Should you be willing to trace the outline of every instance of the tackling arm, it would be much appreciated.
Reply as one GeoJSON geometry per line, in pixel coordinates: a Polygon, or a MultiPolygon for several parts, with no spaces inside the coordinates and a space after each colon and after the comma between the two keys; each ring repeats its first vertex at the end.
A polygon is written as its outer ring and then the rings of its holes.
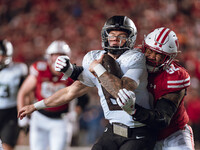
{"type": "Polygon", "coordinates": [[[175,93],[170,93],[165,95],[158,100],[153,110],[146,109],[136,104],[136,109],[135,114],[132,115],[134,119],[135,120],[148,125],[154,128],[160,129],[168,126],[180,103],[185,95],[185,89],[182,90],[175,93]]]}

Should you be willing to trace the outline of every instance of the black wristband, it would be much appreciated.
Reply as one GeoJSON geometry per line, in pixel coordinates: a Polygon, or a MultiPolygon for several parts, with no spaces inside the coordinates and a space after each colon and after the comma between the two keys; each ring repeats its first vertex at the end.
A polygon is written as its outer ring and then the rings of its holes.
{"type": "Polygon", "coordinates": [[[66,61],[66,65],[62,70],[61,68],[61,72],[65,73],[69,68],[70,67],[70,63],[69,59],[65,58],[64,58],[66,61]]]}
{"type": "Polygon", "coordinates": [[[73,71],[70,77],[71,79],[76,80],[77,80],[79,75],[80,75],[83,70],[83,67],[81,66],[76,66],[74,63],[73,66],[73,71]]]}

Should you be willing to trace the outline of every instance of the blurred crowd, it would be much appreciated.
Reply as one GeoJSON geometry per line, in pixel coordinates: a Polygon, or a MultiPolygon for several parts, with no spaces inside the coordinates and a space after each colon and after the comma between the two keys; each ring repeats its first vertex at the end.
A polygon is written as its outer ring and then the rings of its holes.
{"type": "MultiPolygon", "coordinates": [[[[195,140],[200,141],[199,133],[200,125],[200,50],[200,0],[158,0],[156,1],[142,0],[62,0],[0,0],[0,38],[4,39],[5,38],[11,41],[14,47],[14,60],[24,62],[29,65],[34,61],[42,58],[47,47],[52,41],[61,39],[66,41],[72,49],[72,54],[71,58],[72,62],[80,65],[83,57],[88,51],[96,49],[101,49],[101,29],[106,19],[114,15],[126,15],[134,21],[138,30],[137,44],[141,44],[145,34],[146,34],[155,28],[164,26],[170,28],[176,32],[179,39],[180,46],[179,50],[181,51],[177,58],[180,64],[186,68],[190,74],[191,78],[191,84],[186,97],[186,104],[190,118],[191,124],[194,128],[195,140]]],[[[88,121],[82,121],[83,124],[88,121]]]]}

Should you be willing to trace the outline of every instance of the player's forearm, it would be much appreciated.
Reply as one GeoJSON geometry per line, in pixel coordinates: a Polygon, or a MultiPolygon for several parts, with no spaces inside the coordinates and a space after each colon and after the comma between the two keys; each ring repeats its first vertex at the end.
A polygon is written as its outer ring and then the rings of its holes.
{"type": "Polygon", "coordinates": [[[31,103],[32,99],[31,100],[31,95],[34,90],[34,89],[36,86],[37,80],[35,76],[31,75],[29,75],[23,83],[18,92],[17,99],[17,104],[18,110],[19,110],[26,105],[31,103]]]}
{"type": "Polygon", "coordinates": [[[101,84],[113,97],[117,98],[117,95],[119,91],[122,87],[122,85],[121,80],[113,75],[106,72],[99,77],[98,78],[101,84]]]}
{"type": "Polygon", "coordinates": [[[48,107],[56,107],[67,103],[71,100],[74,99],[69,96],[68,97],[66,96],[69,90],[68,88],[64,88],[62,89],[61,89],[55,93],[51,96],[45,99],[44,98],[44,102],[47,108],[48,107]]]}
{"type": "Polygon", "coordinates": [[[120,79],[117,77],[107,72],[103,73],[100,77],[97,78],[99,79],[101,84],[113,97],[117,98],[118,96],[118,94],[119,90],[124,88],[128,90],[134,91],[136,89],[137,85],[137,83],[132,80],[128,78],[124,77],[121,79],[120,79]]]}
{"type": "Polygon", "coordinates": [[[67,103],[73,99],[73,97],[72,97],[68,94],[67,96],[68,90],[68,88],[63,88],[65,89],[62,89],[58,91],[51,96],[47,98],[37,102],[33,104],[34,108],[37,110],[43,109],[51,107],[55,107],[63,105],[67,103]]]}
{"type": "Polygon", "coordinates": [[[17,109],[19,110],[24,106],[25,106],[23,98],[20,96],[18,96],[17,101],[17,109]]]}
{"type": "Polygon", "coordinates": [[[72,85],[65,88],[61,89],[55,93],[51,96],[45,99],[44,98],[44,103],[46,107],[55,107],[68,103],[72,100],[83,95],[88,92],[89,87],[88,87],[84,85],[78,81],[77,81],[72,84],[72,85]]]}
{"type": "Polygon", "coordinates": [[[27,94],[20,90],[18,93],[17,98],[17,109],[19,110],[26,105],[26,98],[28,97],[27,94]]]}

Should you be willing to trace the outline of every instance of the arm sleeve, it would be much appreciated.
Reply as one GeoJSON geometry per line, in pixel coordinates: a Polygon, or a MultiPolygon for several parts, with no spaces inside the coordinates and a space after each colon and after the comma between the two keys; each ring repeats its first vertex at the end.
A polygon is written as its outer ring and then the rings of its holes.
{"type": "Polygon", "coordinates": [[[136,104],[136,110],[135,114],[132,115],[134,120],[145,124],[153,128],[157,129],[161,129],[167,127],[170,123],[171,119],[176,111],[177,109],[176,105],[171,101],[167,99],[161,98],[163,99],[158,100],[154,110],[146,109],[136,104]]]}
{"type": "Polygon", "coordinates": [[[80,66],[73,65],[74,70],[73,71],[70,77],[70,78],[74,80],[78,80],[78,76],[82,73],[83,69],[83,68],[84,67],[80,66]]]}

